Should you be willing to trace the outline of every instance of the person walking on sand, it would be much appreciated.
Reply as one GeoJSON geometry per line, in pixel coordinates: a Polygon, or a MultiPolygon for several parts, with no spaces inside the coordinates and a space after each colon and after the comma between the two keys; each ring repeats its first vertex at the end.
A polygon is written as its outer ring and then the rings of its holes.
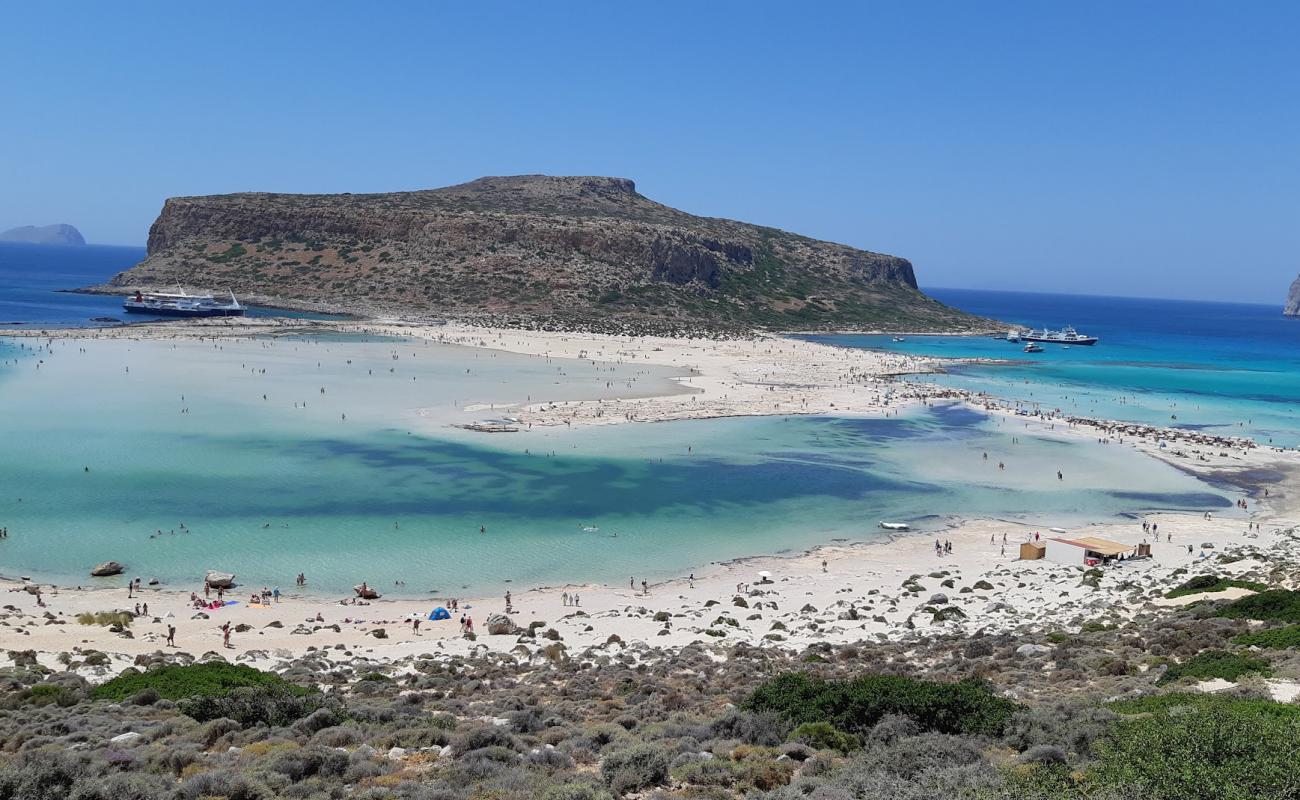
{"type": "Polygon", "coordinates": [[[232,648],[230,641],[231,631],[230,622],[225,622],[221,627],[223,638],[223,646],[226,648],[232,648]]]}
{"type": "Polygon", "coordinates": [[[643,595],[648,595],[648,584],[646,580],[642,579],[641,583],[642,585],[643,595]]]}
{"type": "Polygon", "coordinates": [[[422,619],[418,616],[412,619],[413,631],[414,635],[419,636],[419,630],[422,619]]]}
{"type": "Polygon", "coordinates": [[[176,630],[175,625],[169,624],[167,630],[166,646],[175,647],[174,639],[176,630]]]}
{"type": "Polygon", "coordinates": [[[827,560],[823,559],[821,563],[823,573],[827,573],[828,569],[828,564],[827,560]]]}

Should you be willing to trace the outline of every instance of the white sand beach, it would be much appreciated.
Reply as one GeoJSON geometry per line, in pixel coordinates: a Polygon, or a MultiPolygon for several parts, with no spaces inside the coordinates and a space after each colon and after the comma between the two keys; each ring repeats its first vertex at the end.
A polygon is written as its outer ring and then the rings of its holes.
{"type": "MultiPolygon", "coordinates": [[[[1084,569],[1046,561],[1018,561],[1021,541],[1060,534],[1023,523],[993,519],[953,519],[937,538],[951,543],[951,552],[936,554],[935,535],[902,534],[883,544],[824,545],[798,556],[753,558],[699,566],[692,578],[642,585],[634,574],[627,585],[564,585],[518,590],[507,612],[505,597],[461,598],[451,621],[426,620],[437,601],[379,599],[366,605],[311,594],[311,584],[269,604],[250,604],[248,595],[262,587],[240,586],[227,596],[238,604],[200,612],[189,601],[196,586],[99,589],[43,586],[39,601],[23,580],[7,580],[0,629],[6,648],[35,651],[48,662],[96,650],[106,654],[79,668],[89,675],[103,676],[131,665],[139,655],[167,649],[273,666],[311,649],[387,661],[425,653],[454,654],[484,647],[526,659],[576,655],[591,648],[678,647],[694,642],[797,648],[815,642],[872,641],[943,632],[1075,629],[1086,623],[1109,624],[1156,607],[1163,592],[1201,570],[1236,577],[1270,576],[1279,565],[1300,563],[1297,533],[1296,453],[1272,448],[1236,448],[1193,434],[1021,415],[977,398],[962,398],[1015,424],[1134,447],[1192,473],[1218,476],[1267,468],[1285,476],[1264,501],[1251,497],[1248,511],[1212,516],[1166,512],[1146,518],[1160,526],[1150,557],[1107,567],[1097,581],[1084,582],[1084,569]],[[135,610],[136,603],[148,604],[125,633],[76,622],[77,614],[135,610]],[[488,633],[488,617],[499,612],[530,635],[488,633]],[[471,616],[477,636],[463,637],[457,617],[471,616]],[[221,624],[234,628],[230,649],[222,648],[221,624]],[[176,627],[175,648],[165,646],[167,626],[176,627]],[[1215,557],[1227,550],[1241,556],[1227,564],[1215,557]],[[417,633],[408,620],[411,614],[426,618],[417,633]]],[[[601,425],[744,415],[847,414],[888,415],[910,404],[957,396],[957,392],[892,380],[894,375],[935,370],[939,362],[864,350],[850,350],[769,336],[732,340],[626,337],[390,322],[304,323],[224,320],[182,325],[155,325],[45,333],[60,338],[183,339],[342,332],[388,335],[533,355],[671,367],[680,372],[681,393],[613,400],[581,400],[483,409],[485,417],[507,414],[521,426],[601,425]]],[[[1090,535],[1134,545],[1147,538],[1139,521],[1100,520],[1067,535],[1090,535]]],[[[1294,572],[1273,578],[1295,583],[1294,572]]]]}

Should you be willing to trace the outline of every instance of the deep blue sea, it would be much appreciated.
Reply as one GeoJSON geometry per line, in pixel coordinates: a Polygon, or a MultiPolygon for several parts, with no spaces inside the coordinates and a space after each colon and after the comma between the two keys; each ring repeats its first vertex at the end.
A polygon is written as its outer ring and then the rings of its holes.
{"type": "MultiPolygon", "coordinates": [[[[145,257],[145,248],[101,245],[58,246],[0,242],[0,326],[47,327],[91,327],[110,323],[92,321],[98,316],[128,321],[146,321],[160,318],[147,315],[124,316],[120,296],[70,294],[67,290],[105,282],[116,274],[133,266],[145,257]]],[[[251,307],[248,312],[250,316],[316,316],[251,307]]]]}
{"type": "Polygon", "coordinates": [[[1044,344],[1044,353],[1025,354],[1020,345],[985,337],[907,337],[900,343],[887,336],[814,335],[805,338],[841,345],[956,358],[997,359],[1007,363],[972,363],[953,366],[945,376],[926,376],[924,380],[987,393],[1024,404],[1108,419],[1117,419],[1253,437],[1259,442],[1291,447],[1300,444],[1300,320],[1282,317],[1280,306],[1250,304],[943,289],[929,289],[931,295],[962,310],[1024,326],[1059,328],[1069,324],[1101,341],[1093,347],[1044,344]]]}

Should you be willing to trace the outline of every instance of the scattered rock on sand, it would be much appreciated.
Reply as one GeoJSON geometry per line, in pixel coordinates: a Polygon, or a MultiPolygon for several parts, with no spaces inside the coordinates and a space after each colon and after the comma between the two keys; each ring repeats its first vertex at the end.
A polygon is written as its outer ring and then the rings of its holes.
{"type": "Polygon", "coordinates": [[[90,571],[90,575],[96,577],[103,577],[117,575],[124,572],[124,567],[120,562],[114,561],[106,561],[96,566],[90,571]]]}
{"type": "Polygon", "coordinates": [[[487,631],[489,635],[518,635],[524,631],[513,623],[508,616],[498,613],[494,613],[488,617],[485,623],[487,631]]]}
{"type": "Polygon", "coordinates": [[[219,588],[226,589],[233,588],[236,574],[211,570],[205,574],[205,584],[212,588],[219,588]]]}

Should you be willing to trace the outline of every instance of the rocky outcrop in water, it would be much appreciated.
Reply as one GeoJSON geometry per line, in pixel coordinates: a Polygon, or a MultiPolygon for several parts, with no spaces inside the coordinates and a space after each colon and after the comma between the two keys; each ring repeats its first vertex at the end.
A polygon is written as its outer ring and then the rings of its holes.
{"type": "Polygon", "coordinates": [[[73,245],[79,246],[87,244],[82,235],[74,226],[66,224],[54,224],[45,226],[23,226],[12,228],[0,233],[0,241],[29,243],[34,244],[73,245]]]}
{"type": "Polygon", "coordinates": [[[442,189],[384,194],[301,195],[254,193],[168,199],[150,230],[147,259],[111,281],[114,290],[184,285],[279,303],[362,311],[396,311],[446,315],[514,314],[539,318],[638,320],[791,329],[829,328],[970,329],[983,323],[921,294],[909,261],[742,222],[692,215],[649,200],[626,178],[529,176],[489,177],[442,189]]]}
{"type": "Polygon", "coordinates": [[[1295,316],[1300,317],[1300,277],[1299,275],[1291,285],[1284,307],[1283,314],[1287,316],[1295,316]]]}

